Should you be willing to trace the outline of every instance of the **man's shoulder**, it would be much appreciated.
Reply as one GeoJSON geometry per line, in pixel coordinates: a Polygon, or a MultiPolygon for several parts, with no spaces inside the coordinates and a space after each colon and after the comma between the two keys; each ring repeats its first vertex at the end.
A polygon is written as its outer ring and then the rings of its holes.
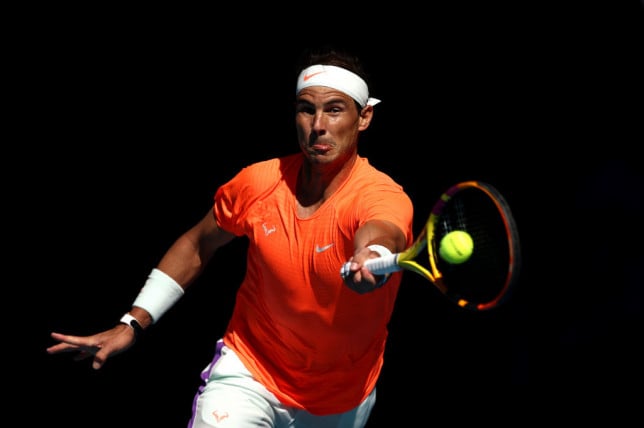
{"type": "Polygon", "coordinates": [[[301,163],[301,156],[296,154],[280,157],[276,157],[252,163],[242,169],[232,181],[237,186],[239,190],[243,189],[249,192],[262,194],[267,191],[273,189],[280,183],[297,173],[299,163],[301,163]]]}

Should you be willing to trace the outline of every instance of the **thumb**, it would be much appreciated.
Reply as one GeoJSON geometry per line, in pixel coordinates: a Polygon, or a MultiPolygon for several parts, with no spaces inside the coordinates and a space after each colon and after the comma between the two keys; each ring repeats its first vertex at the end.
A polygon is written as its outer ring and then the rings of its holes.
{"type": "Polygon", "coordinates": [[[92,364],[92,368],[96,370],[99,370],[104,364],[106,359],[107,358],[103,356],[103,351],[99,351],[99,352],[95,354],[92,364]]]}

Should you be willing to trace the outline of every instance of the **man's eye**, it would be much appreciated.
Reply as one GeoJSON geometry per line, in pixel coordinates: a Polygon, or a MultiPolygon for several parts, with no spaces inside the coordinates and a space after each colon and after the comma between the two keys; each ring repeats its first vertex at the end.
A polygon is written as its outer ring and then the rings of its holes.
{"type": "Polygon", "coordinates": [[[315,112],[313,108],[305,106],[298,106],[296,110],[297,113],[314,114],[315,112]]]}

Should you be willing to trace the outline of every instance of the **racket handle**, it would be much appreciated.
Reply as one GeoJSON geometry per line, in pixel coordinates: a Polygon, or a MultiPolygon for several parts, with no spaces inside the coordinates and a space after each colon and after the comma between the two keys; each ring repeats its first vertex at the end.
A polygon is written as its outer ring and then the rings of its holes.
{"type": "Polygon", "coordinates": [[[378,275],[380,275],[398,271],[402,269],[397,263],[398,259],[399,253],[396,253],[376,258],[365,260],[364,266],[368,268],[371,273],[378,275]]]}
{"type": "MultiPolygon", "coordinates": [[[[377,275],[381,275],[401,270],[402,269],[397,263],[399,253],[391,254],[391,255],[369,259],[363,265],[368,268],[370,272],[377,275]]],[[[347,262],[342,267],[340,272],[342,277],[345,278],[350,274],[350,268],[351,262],[347,262]]]]}

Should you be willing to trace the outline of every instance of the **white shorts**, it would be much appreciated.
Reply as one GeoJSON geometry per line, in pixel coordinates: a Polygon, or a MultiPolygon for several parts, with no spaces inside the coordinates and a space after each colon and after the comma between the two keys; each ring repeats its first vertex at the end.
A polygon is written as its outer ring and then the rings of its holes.
{"type": "Polygon", "coordinates": [[[238,428],[262,427],[269,428],[361,428],[365,426],[375,403],[376,395],[375,387],[371,393],[359,406],[345,413],[320,416],[315,415],[300,409],[286,406],[279,402],[276,397],[252,377],[236,354],[219,340],[213,361],[203,371],[201,376],[204,383],[199,389],[193,401],[192,416],[187,428],[211,428],[215,427],[238,428]]]}

